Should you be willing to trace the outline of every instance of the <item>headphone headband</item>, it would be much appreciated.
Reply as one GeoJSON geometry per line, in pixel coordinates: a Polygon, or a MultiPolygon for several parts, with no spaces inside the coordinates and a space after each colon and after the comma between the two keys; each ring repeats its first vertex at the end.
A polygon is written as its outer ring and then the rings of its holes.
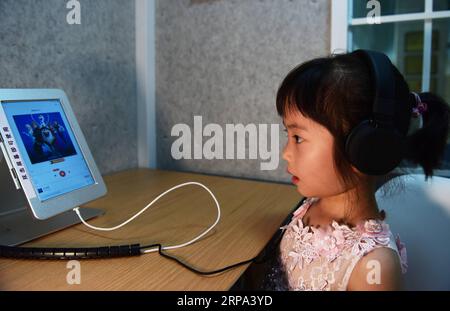
{"type": "Polygon", "coordinates": [[[395,81],[392,69],[393,66],[389,58],[381,52],[360,49],[353,52],[352,53],[364,60],[368,66],[374,87],[375,92],[373,106],[373,117],[375,121],[384,123],[387,122],[393,124],[393,120],[395,115],[395,81]]]}

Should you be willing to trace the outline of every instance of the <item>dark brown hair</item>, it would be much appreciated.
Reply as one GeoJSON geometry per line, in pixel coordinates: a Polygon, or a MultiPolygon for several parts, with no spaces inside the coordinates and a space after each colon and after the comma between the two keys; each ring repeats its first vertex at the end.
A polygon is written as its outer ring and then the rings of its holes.
{"type": "MultiPolygon", "coordinates": [[[[353,185],[361,180],[352,170],[345,152],[345,144],[347,136],[351,130],[363,120],[370,117],[374,99],[374,84],[371,78],[369,68],[365,61],[353,54],[348,53],[310,60],[296,67],[284,78],[277,92],[276,103],[278,114],[284,118],[289,112],[297,111],[328,129],[334,138],[334,163],[338,174],[345,185],[353,185]]],[[[449,127],[449,106],[442,98],[430,93],[420,93],[421,100],[427,103],[428,111],[424,113],[424,127],[407,138],[407,151],[404,159],[423,167],[426,178],[431,177],[434,169],[440,166],[447,140],[449,127]]],[[[393,65],[396,87],[395,96],[396,104],[394,121],[399,132],[406,136],[409,128],[412,109],[415,104],[415,97],[410,91],[407,83],[397,68],[393,65]]]]}

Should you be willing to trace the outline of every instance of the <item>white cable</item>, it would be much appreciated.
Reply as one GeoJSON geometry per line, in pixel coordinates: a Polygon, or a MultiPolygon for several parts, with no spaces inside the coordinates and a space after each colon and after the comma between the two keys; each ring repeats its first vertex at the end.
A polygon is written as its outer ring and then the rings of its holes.
{"type": "MultiPolygon", "coordinates": [[[[184,186],[189,185],[196,185],[200,186],[206,190],[212,197],[215,202],[218,212],[216,221],[206,230],[198,236],[190,241],[182,244],[172,246],[162,247],[162,250],[174,249],[183,247],[191,244],[195,242],[201,238],[214,228],[220,220],[221,214],[220,206],[215,196],[209,188],[202,184],[198,182],[187,182],[173,187],[166,191],[161,194],[152,201],[145,207],[131,218],[121,224],[114,227],[108,228],[102,228],[93,226],[87,223],[82,217],[79,210],[79,206],[73,209],[78,216],[82,223],[86,226],[94,230],[103,231],[112,231],[120,228],[132,221],[146,211],[152,204],[171,191],[184,186]]],[[[158,247],[154,249],[145,250],[144,253],[148,253],[158,251],[158,247]]]]}

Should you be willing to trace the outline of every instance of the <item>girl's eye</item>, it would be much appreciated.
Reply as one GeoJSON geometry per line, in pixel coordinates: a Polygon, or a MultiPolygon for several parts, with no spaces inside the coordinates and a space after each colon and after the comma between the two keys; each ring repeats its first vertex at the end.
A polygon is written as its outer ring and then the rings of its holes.
{"type": "MultiPolygon", "coordinates": [[[[303,140],[300,136],[296,135],[291,136],[294,138],[296,143],[298,144],[303,140]]],[[[286,136],[288,136],[287,129],[283,129],[284,132],[286,132],[286,136]]]]}
{"type": "Polygon", "coordinates": [[[303,140],[300,136],[296,135],[292,136],[294,137],[296,143],[298,144],[303,140]]]}

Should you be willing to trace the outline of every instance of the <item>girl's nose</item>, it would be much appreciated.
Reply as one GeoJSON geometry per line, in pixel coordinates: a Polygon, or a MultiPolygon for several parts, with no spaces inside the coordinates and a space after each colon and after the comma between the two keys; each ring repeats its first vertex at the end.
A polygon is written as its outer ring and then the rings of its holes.
{"type": "Polygon", "coordinates": [[[283,149],[282,156],[283,159],[289,163],[291,159],[291,154],[289,150],[288,149],[288,144],[286,144],[283,149]]]}

